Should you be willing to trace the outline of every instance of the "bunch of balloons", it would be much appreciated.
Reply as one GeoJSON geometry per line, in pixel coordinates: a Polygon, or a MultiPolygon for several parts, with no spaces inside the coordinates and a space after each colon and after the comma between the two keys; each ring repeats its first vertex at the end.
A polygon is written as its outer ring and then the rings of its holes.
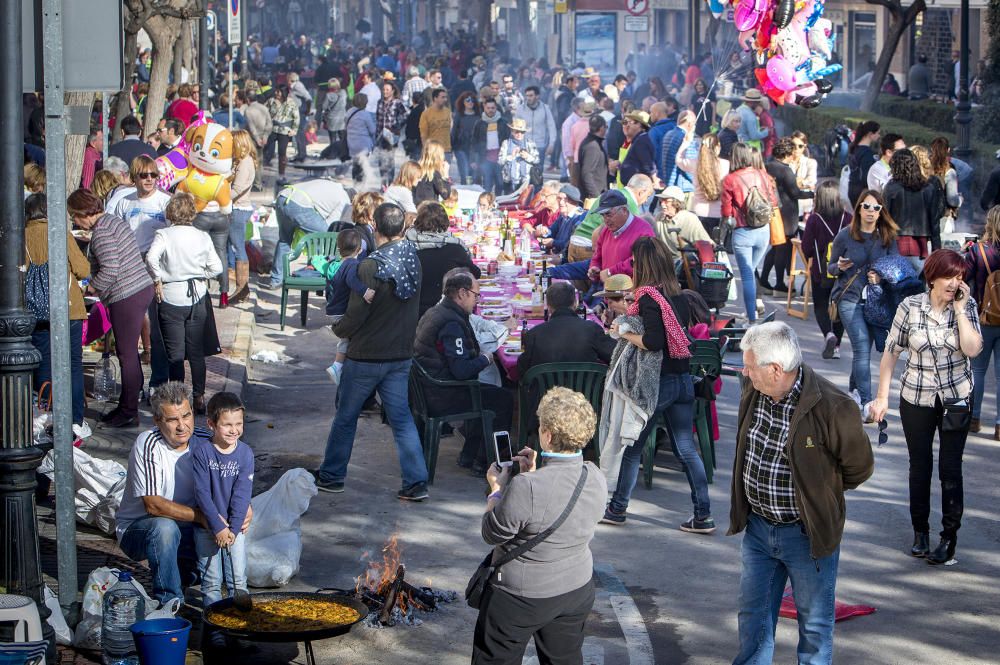
{"type": "MultiPolygon", "coordinates": [[[[833,26],[831,20],[823,18],[824,0],[727,0],[734,9],[733,22],[739,33],[739,43],[752,56],[755,77],[762,92],[778,105],[789,103],[812,109],[819,105],[824,95],[832,90],[833,84],[825,77],[843,69],[840,64],[828,65],[834,46],[833,26]]],[[[711,12],[718,17],[725,10],[721,0],[708,0],[711,12]]]]}

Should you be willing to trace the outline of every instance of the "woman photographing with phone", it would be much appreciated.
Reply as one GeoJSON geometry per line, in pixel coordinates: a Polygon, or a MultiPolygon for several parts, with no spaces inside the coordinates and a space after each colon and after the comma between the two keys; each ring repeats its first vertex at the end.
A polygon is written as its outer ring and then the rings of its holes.
{"type": "Polygon", "coordinates": [[[885,207],[881,195],[873,190],[865,190],[858,198],[850,226],[839,231],[833,240],[827,272],[837,278],[831,293],[831,301],[850,339],[853,354],[849,390],[853,394],[855,390],[864,414],[864,405],[871,401],[871,378],[870,357],[874,334],[871,326],[865,321],[862,303],[865,284],[878,278],[870,269],[874,262],[883,256],[899,254],[896,243],[897,226],[885,207]]]}
{"type": "Polygon", "coordinates": [[[910,513],[914,534],[911,556],[926,558],[929,564],[944,564],[954,558],[963,509],[962,456],[971,421],[970,403],[973,386],[971,360],[981,352],[983,344],[976,303],[963,279],[966,262],[956,251],[941,249],[931,253],[924,266],[924,275],[929,291],[905,299],[897,308],[881,363],[878,393],[871,407],[872,419],[881,420],[886,414],[894,367],[903,350],[909,351],[901,383],[899,410],[910,459],[909,474],[910,513]],[[929,546],[930,487],[933,465],[933,443],[935,432],[940,436],[939,471],[942,496],[942,528],[939,544],[932,552],[929,546]]]}
{"type": "Polygon", "coordinates": [[[491,576],[477,605],[479,612],[474,635],[473,665],[520,665],[528,641],[534,637],[540,663],[581,662],[585,622],[594,603],[593,560],[589,544],[603,512],[607,488],[601,469],[583,460],[582,451],[594,435],[597,417],[588,400],[581,394],[560,386],[547,391],[538,406],[539,440],[544,467],[536,469],[536,452],[526,446],[513,460],[521,472],[513,476],[510,467],[491,466],[485,477],[491,488],[480,530],[485,541],[494,547],[490,564],[499,569],[491,576]],[[528,549],[524,547],[538,536],[548,533],[528,549]]]}

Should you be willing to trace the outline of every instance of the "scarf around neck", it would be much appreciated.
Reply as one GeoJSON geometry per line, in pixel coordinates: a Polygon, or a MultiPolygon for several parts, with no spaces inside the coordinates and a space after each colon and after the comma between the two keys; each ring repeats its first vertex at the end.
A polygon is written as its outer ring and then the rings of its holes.
{"type": "Polygon", "coordinates": [[[403,240],[389,243],[380,247],[368,255],[378,266],[375,277],[382,281],[394,283],[394,294],[405,302],[417,293],[419,287],[420,265],[413,242],[403,240]]]}
{"type": "Polygon", "coordinates": [[[639,300],[641,296],[646,295],[653,299],[659,306],[668,344],[667,345],[670,358],[675,359],[686,359],[691,357],[690,342],[686,333],[679,323],[669,303],[657,289],[649,286],[639,287],[634,292],[634,300],[627,310],[627,314],[634,316],[639,315],[639,300]]]}

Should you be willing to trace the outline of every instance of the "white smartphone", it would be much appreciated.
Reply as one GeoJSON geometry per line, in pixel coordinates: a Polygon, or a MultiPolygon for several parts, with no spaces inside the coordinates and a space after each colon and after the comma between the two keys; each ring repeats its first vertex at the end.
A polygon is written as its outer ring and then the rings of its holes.
{"type": "Polygon", "coordinates": [[[494,433],[494,442],[497,464],[501,467],[508,467],[512,465],[512,452],[509,432],[505,431],[498,431],[494,433]]]}

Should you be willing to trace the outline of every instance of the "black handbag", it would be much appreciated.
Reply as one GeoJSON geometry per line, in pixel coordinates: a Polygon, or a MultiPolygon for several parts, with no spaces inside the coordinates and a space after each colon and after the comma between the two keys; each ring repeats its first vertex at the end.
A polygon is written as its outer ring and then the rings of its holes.
{"type": "Polygon", "coordinates": [[[588,469],[585,463],[582,468],[581,475],[567,506],[559,517],[546,529],[528,541],[508,552],[495,563],[492,563],[493,552],[488,553],[470,579],[465,592],[465,598],[469,606],[476,609],[480,609],[491,580],[499,568],[524,554],[552,535],[565,521],[575,506],[585,484],[588,473],[588,469]]]}
{"type": "Polygon", "coordinates": [[[947,398],[942,401],[943,407],[943,411],[941,423],[941,431],[946,432],[967,431],[971,424],[971,411],[969,398],[947,398]]]}

